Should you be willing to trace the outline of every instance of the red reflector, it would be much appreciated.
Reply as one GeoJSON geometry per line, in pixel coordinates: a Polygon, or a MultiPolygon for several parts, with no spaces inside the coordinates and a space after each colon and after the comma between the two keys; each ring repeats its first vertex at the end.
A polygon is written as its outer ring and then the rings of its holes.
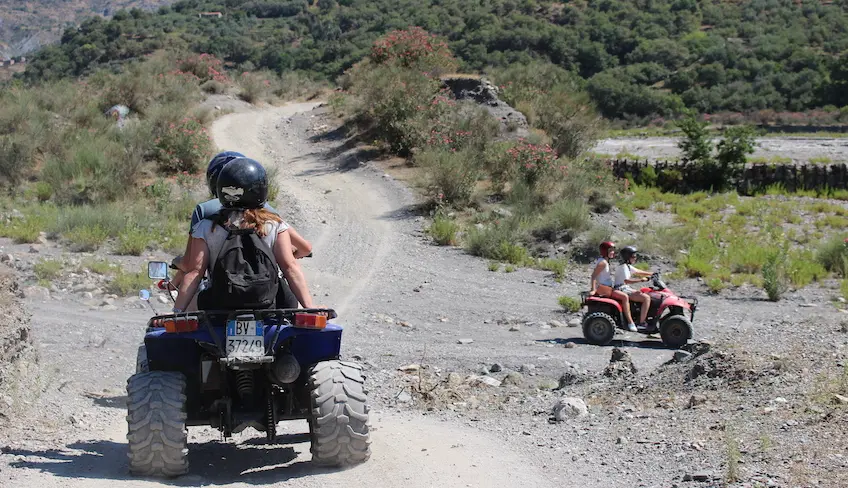
{"type": "Polygon", "coordinates": [[[174,316],[176,317],[170,318],[170,317],[163,320],[166,332],[173,333],[189,332],[196,331],[199,327],[199,323],[196,317],[174,316]]]}
{"type": "Polygon", "coordinates": [[[325,315],[304,313],[295,313],[295,327],[317,329],[324,329],[327,324],[327,318],[325,315]]]}

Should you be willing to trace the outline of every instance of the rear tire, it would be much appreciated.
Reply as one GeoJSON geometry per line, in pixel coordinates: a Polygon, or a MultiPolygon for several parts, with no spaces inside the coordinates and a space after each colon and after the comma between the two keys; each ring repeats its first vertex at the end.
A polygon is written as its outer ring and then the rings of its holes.
{"type": "Polygon", "coordinates": [[[130,377],[127,384],[127,402],[128,442],[131,474],[144,476],[175,477],[188,472],[185,395],[186,381],[183,373],[155,371],[136,374],[130,377]]]}
{"type": "Polygon", "coordinates": [[[324,361],[313,366],[309,372],[309,383],[312,413],[309,421],[312,444],[311,449],[314,463],[325,466],[344,466],[366,462],[370,457],[369,408],[361,367],[354,363],[338,361],[324,361]]]}
{"type": "Polygon", "coordinates": [[[679,348],[686,344],[693,335],[693,328],[690,320],[682,315],[672,315],[663,320],[660,326],[660,332],[663,343],[670,347],[679,348]]]}
{"type": "Polygon", "coordinates": [[[602,312],[595,312],[586,315],[583,321],[583,332],[584,336],[589,343],[595,345],[606,345],[612,342],[615,334],[616,325],[613,317],[606,313],[602,312]]]}

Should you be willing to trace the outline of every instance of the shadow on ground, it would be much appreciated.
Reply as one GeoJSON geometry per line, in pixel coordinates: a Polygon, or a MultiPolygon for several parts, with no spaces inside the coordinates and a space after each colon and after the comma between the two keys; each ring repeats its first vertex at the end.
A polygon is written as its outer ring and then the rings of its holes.
{"type": "MultiPolygon", "coordinates": [[[[673,351],[675,349],[665,345],[660,339],[654,339],[647,335],[645,340],[637,341],[633,341],[616,338],[609,344],[604,346],[592,346],[596,347],[611,348],[616,347],[648,349],[673,351]]],[[[539,339],[535,342],[542,343],[564,345],[570,343],[577,345],[590,345],[588,341],[581,337],[574,338],[561,338],[539,339]]]]}
{"type": "MultiPolygon", "coordinates": [[[[310,440],[308,434],[279,435],[276,445],[265,444],[264,438],[255,438],[238,444],[214,441],[197,444],[189,444],[189,474],[175,479],[149,479],[149,481],[171,486],[197,486],[199,482],[205,485],[224,485],[232,483],[272,484],[307,476],[314,476],[332,472],[333,468],[323,468],[312,464],[309,453],[297,453],[292,445],[310,440]]],[[[145,478],[131,476],[128,471],[127,444],[119,442],[101,440],[70,443],[59,449],[34,450],[6,448],[1,451],[3,456],[20,456],[24,458],[9,463],[12,468],[37,470],[61,478],[79,478],[125,480],[145,478]]]]}

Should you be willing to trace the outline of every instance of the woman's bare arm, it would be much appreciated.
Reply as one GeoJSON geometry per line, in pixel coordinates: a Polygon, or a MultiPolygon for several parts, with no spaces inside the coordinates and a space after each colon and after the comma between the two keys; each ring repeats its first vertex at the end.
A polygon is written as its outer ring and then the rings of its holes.
{"type": "Polygon", "coordinates": [[[291,238],[288,230],[278,234],[274,246],[274,254],[288,283],[296,297],[302,306],[306,308],[313,308],[314,306],[311,294],[309,291],[305,276],[293,252],[291,238]]]}
{"type": "Polygon", "coordinates": [[[312,251],[311,243],[303,238],[293,227],[289,227],[287,231],[290,235],[291,244],[294,249],[294,256],[299,259],[308,256],[312,251]]]}
{"type": "Polygon", "coordinates": [[[179,294],[174,308],[180,310],[185,310],[191,301],[198,288],[200,282],[206,271],[208,260],[208,248],[205,240],[197,238],[191,238],[188,253],[183,260],[183,266],[188,270],[182,280],[179,290],[179,294]]]}

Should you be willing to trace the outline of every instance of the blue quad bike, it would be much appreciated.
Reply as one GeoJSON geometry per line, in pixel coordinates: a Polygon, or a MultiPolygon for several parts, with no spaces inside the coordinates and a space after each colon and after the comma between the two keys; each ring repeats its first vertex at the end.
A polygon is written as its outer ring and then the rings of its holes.
{"type": "MultiPolygon", "coordinates": [[[[370,458],[369,408],[362,369],[358,364],[340,360],[342,327],[326,322],[337,315],[332,309],[276,309],[270,310],[208,311],[154,316],[148,322],[143,345],[139,347],[136,371],[127,381],[128,441],[131,474],[147,476],[174,477],[188,473],[187,426],[210,426],[218,429],[225,439],[249,427],[265,433],[268,443],[275,442],[277,422],[306,419],[310,428],[312,462],[327,466],[346,466],[365,462],[370,458]]],[[[147,272],[151,279],[168,280],[167,262],[149,262],[147,272]]],[[[141,299],[150,299],[149,291],[141,290],[141,299]]]]}

